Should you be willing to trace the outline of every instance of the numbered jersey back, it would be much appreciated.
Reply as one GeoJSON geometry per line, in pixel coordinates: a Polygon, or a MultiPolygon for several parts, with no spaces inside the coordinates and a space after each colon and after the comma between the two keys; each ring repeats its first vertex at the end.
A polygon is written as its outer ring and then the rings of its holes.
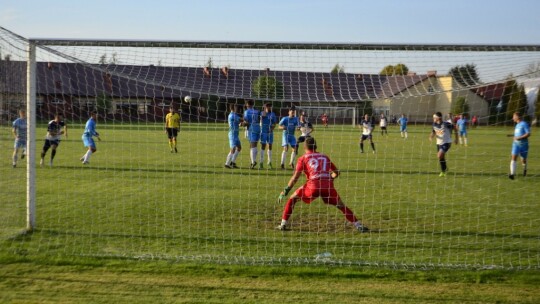
{"type": "Polygon", "coordinates": [[[331,172],[338,170],[331,161],[328,156],[321,153],[315,152],[307,152],[306,154],[299,158],[296,169],[296,171],[301,171],[305,173],[308,180],[331,180],[331,172]]]}

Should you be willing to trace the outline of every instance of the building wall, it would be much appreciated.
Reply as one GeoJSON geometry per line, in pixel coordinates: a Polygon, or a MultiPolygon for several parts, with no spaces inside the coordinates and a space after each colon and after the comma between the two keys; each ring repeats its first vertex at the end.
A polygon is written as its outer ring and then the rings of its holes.
{"type": "Polygon", "coordinates": [[[411,122],[428,123],[432,121],[432,114],[436,112],[440,112],[444,114],[451,112],[452,102],[461,96],[465,97],[469,106],[469,117],[475,115],[481,118],[481,123],[486,122],[489,113],[488,104],[485,100],[468,89],[462,90],[457,90],[458,88],[451,76],[440,76],[436,77],[430,77],[418,84],[402,92],[402,96],[391,98],[384,98],[378,99],[373,102],[373,109],[380,110],[388,109],[390,117],[395,114],[398,118],[401,114],[405,114],[411,122]]]}
{"type": "Polygon", "coordinates": [[[11,126],[12,121],[19,117],[18,110],[21,109],[26,109],[26,95],[22,94],[16,94],[0,93],[0,125],[7,125],[11,126]]]}

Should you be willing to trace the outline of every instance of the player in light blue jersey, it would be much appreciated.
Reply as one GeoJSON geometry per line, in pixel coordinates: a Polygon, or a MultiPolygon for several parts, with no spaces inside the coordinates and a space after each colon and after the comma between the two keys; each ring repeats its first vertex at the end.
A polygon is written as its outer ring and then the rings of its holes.
{"type": "Polygon", "coordinates": [[[282,140],[282,144],[283,150],[281,158],[281,169],[285,169],[285,160],[289,145],[292,149],[292,151],[289,166],[294,169],[294,162],[297,152],[298,147],[295,135],[295,131],[300,127],[300,122],[296,114],[296,110],[293,105],[288,112],[288,116],[281,119],[279,123],[279,129],[283,131],[282,140]]]}
{"type": "Polygon", "coordinates": [[[531,135],[530,128],[527,122],[523,120],[521,114],[516,111],[513,115],[513,120],[516,124],[514,134],[507,135],[510,137],[513,137],[509,178],[513,180],[515,178],[517,163],[517,159],[519,155],[522,161],[523,167],[523,176],[526,176],[527,172],[527,162],[528,150],[529,146],[528,143],[528,139],[531,135]]]}
{"type": "Polygon", "coordinates": [[[250,158],[251,162],[250,169],[255,169],[258,151],[257,145],[260,140],[261,134],[261,118],[262,112],[253,108],[254,104],[254,100],[246,100],[246,106],[247,108],[243,116],[244,120],[244,124],[248,125],[248,139],[250,143],[250,158]]]}
{"type": "Polygon", "coordinates": [[[273,140],[274,142],[274,136],[273,131],[277,122],[278,122],[275,113],[272,112],[272,104],[267,102],[264,106],[263,114],[261,117],[261,144],[260,165],[260,169],[264,168],[263,164],[264,162],[264,152],[268,144],[267,154],[268,158],[267,163],[269,168],[272,169],[272,157],[271,159],[273,140]]]}
{"type": "Polygon", "coordinates": [[[404,115],[406,114],[402,114],[400,118],[398,119],[398,123],[400,127],[400,131],[401,135],[402,138],[406,139],[408,138],[408,134],[407,130],[408,118],[404,115]]]}
{"type": "Polygon", "coordinates": [[[469,122],[465,115],[463,114],[462,113],[456,123],[459,139],[459,144],[461,145],[468,146],[467,130],[467,126],[469,122]]]}
{"type": "Polygon", "coordinates": [[[82,139],[84,146],[88,148],[86,152],[80,159],[84,165],[89,164],[89,160],[92,154],[96,152],[97,148],[95,143],[92,137],[96,137],[100,142],[101,140],[99,133],[95,131],[97,119],[97,112],[93,111],[90,115],[91,116],[86,123],[84,133],[83,131],[82,139]]]}
{"type": "Polygon", "coordinates": [[[13,121],[12,128],[12,133],[15,139],[14,144],[14,150],[12,158],[12,164],[13,168],[16,168],[17,164],[18,155],[18,151],[22,149],[21,159],[24,159],[26,153],[27,131],[27,125],[26,114],[25,110],[19,110],[19,118],[13,121]]]}
{"type": "Polygon", "coordinates": [[[230,106],[230,112],[227,119],[229,128],[228,135],[229,141],[230,151],[226,158],[225,167],[230,169],[239,167],[236,164],[236,160],[241,149],[241,143],[239,137],[239,127],[243,124],[243,120],[237,112],[239,106],[232,104],[230,106]]]}

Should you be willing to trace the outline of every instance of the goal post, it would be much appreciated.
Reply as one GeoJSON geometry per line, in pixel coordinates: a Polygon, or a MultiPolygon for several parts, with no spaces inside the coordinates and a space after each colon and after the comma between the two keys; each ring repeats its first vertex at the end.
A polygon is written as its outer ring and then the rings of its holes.
{"type": "MultiPolygon", "coordinates": [[[[531,63],[540,62],[540,45],[460,45],[146,41],[58,39],[26,39],[0,27],[0,151],[4,151],[1,169],[0,236],[9,252],[33,255],[112,257],[268,265],[325,264],[346,266],[437,267],[468,269],[538,269],[540,247],[536,191],[540,169],[532,152],[526,168],[519,164],[515,181],[508,178],[512,140],[505,135],[514,133],[513,112],[522,112],[526,121],[533,123],[536,103],[530,92],[537,92],[540,84],[534,81],[537,71],[529,69],[531,63]],[[342,174],[333,182],[341,200],[355,216],[317,199],[309,204],[297,202],[287,223],[290,232],[275,229],[282,221],[286,203],[277,200],[292,175],[299,158],[305,154],[304,146],[283,148],[283,131],[275,125],[272,145],[254,147],[244,135],[247,128],[240,126],[238,142],[231,134],[238,126],[229,126],[230,109],[236,107],[241,117],[247,100],[253,100],[257,111],[270,103],[277,125],[287,117],[292,106],[307,113],[316,130],[311,134],[317,141],[318,151],[327,155],[342,174]],[[429,142],[435,112],[464,115],[467,137],[452,143],[445,160],[448,170],[443,173],[434,142],[429,142]],[[373,132],[372,139],[355,126],[363,114],[407,118],[407,127],[389,124],[386,132],[373,132]],[[21,151],[14,153],[13,125],[19,109],[27,109],[28,121],[27,159],[21,162],[21,151]],[[56,114],[61,114],[69,134],[59,134],[55,152],[46,145],[47,131],[56,114]],[[100,134],[101,141],[94,141],[96,150],[90,153],[81,138],[88,124],[100,134]],[[166,118],[171,110],[181,117],[178,133],[166,129],[166,118]],[[352,222],[356,219],[371,229],[371,233],[359,233],[352,222]],[[318,128],[324,113],[328,118],[330,128],[318,128]],[[25,227],[34,233],[12,238],[25,227]]],[[[540,143],[533,130],[530,140],[531,153],[540,143]]],[[[306,181],[302,177],[290,193],[306,181]]]]}
{"type": "Polygon", "coordinates": [[[27,105],[26,109],[28,126],[27,131],[28,132],[26,153],[27,157],[27,191],[26,195],[27,203],[27,221],[26,230],[31,231],[35,228],[36,222],[36,168],[35,164],[36,152],[36,87],[36,81],[37,77],[36,72],[36,45],[32,43],[28,43],[27,76],[27,84],[26,101],[27,105]]]}
{"type": "Polygon", "coordinates": [[[354,127],[356,126],[358,121],[357,114],[358,109],[355,107],[339,106],[341,107],[327,107],[323,106],[319,107],[308,106],[304,106],[299,109],[307,114],[311,123],[320,124],[323,116],[325,114],[330,124],[351,125],[354,127]]]}

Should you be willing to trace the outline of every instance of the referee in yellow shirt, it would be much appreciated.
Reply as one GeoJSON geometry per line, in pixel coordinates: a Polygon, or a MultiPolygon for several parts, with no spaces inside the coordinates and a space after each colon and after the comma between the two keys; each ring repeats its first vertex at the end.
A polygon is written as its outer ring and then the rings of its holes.
{"type": "Polygon", "coordinates": [[[169,145],[171,153],[175,152],[176,153],[178,152],[177,147],[177,137],[180,126],[181,119],[179,114],[175,110],[173,106],[170,106],[169,111],[165,118],[165,127],[166,131],[169,141],[169,145]]]}

